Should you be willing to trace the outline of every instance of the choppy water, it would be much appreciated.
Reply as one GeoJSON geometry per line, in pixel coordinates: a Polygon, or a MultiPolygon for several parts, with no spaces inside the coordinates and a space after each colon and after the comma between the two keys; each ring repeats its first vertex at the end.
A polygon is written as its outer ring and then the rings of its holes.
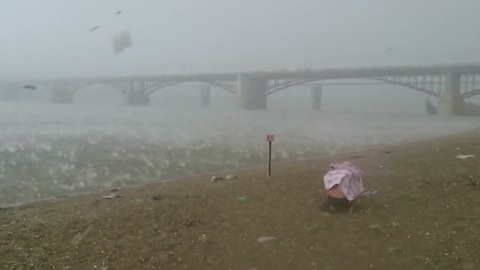
{"type": "Polygon", "coordinates": [[[309,110],[286,111],[272,110],[261,112],[242,111],[229,109],[188,109],[168,110],[156,107],[138,108],[86,106],[54,106],[43,104],[12,104],[4,103],[0,108],[0,203],[10,203],[34,200],[66,193],[133,184],[178,176],[225,170],[264,163],[267,155],[266,133],[275,134],[273,160],[299,159],[318,154],[331,154],[377,144],[402,142],[457,132],[476,127],[479,118],[457,118],[447,119],[418,114],[358,114],[313,112],[309,110]]]}

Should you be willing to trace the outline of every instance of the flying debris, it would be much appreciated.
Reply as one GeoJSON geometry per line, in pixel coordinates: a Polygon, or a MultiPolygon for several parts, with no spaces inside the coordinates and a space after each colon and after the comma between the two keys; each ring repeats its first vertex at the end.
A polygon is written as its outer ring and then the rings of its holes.
{"type": "Polygon", "coordinates": [[[21,88],[27,89],[34,90],[36,90],[37,87],[34,85],[27,84],[29,85],[25,85],[21,88]]]}
{"type": "Polygon", "coordinates": [[[96,30],[101,26],[98,25],[96,26],[95,26],[88,31],[91,32],[92,32],[96,30]]]}
{"type": "Polygon", "coordinates": [[[122,13],[122,10],[118,10],[116,13],[116,15],[118,15],[122,13]]]}
{"type": "Polygon", "coordinates": [[[114,54],[117,54],[122,52],[126,49],[130,47],[131,47],[132,43],[131,36],[129,32],[125,31],[116,35],[113,40],[112,43],[114,54]]]}

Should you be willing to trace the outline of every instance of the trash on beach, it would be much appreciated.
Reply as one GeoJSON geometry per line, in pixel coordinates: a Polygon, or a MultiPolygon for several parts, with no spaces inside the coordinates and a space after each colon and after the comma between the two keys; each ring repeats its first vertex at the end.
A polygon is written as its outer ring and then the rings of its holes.
{"type": "Polygon", "coordinates": [[[405,252],[403,248],[396,246],[395,247],[391,247],[386,250],[387,253],[390,254],[404,254],[405,252]]]}
{"type": "Polygon", "coordinates": [[[198,239],[200,243],[201,242],[206,243],[208,240],[208,236],[207,238],[206,234],[202,234],[198,239]]]}
{"type": "Polygon", "coordinates": [[[389,150],[384,151],[385,154],[389,154],[394,152],[390,150],[389,150]]]}
{"type": "Polygon", "coordinates": [[[102,198],[106,199],[110,199],[119,198],[120,196],[121,195],[116,192],[115,192],[113,193],[112,193],[108,195],[102,196],[102,198]]]}
{"type": "Polygon", "coordinates": [[[238,196],[237,195],[236,200],[238,203],[242,203],[247,201],[247,198],[243,196],[238,196]]]}
{"type": "Polygon", "coordinates": [[[399,228],[400,227],[400,223],[397,221],[392,221],[390,224],[392,228],[399,228]]]}
{"type": "Polygon", "coordinates": [[[211,179],[212,182],[216,182],[220,180],[232,180],[237,179],[237,176],[232,174],[228,174],[224,176],[213,176],[211,179]]]}
{"type": "Polygon", "coordinates": [[[312,231],[318,229],[322,229],[322,227],[318,225],[313,225],[311,226],[306,226],[305,229],[307,231],[312,231]]]}
{"type": "Polygon", "coordinates": [[[163,196],[159,194],[155,195],[150,199],[158,201],[163,199],[163,196]]]}
{"type": "Polygon", "coordinates": [[[379,165],[379,168],[384,168],[384,166],[383,165],[379,165]]]}
{"type": "Polygon", "coordinates": [[[472,176],[474,175],[469,175],[469,176],[467,180],[467,185],[470,186],[480,186],[480,179],[477,179],[479,178],[472,176]]]}
{"type": "Polygon", "coordinates": [[[377,191],[375,190],[371,191],[367,191],[363,193],[363,197],[364,196],[368,198],[373,197],[377,194],[377,191]]]}
{"type": "Polygon", "coordinates": [[[115,191],[113,192],[112,192],[108,195],[102,196],[102,198],[107,199],[112,199],[121,197],[119,193],[117,192],[119,191],[115,191]]]}
{"type": "Polygon", "coordinates": [[[259,237],[257,240],[258,243],[265,243],[276,239],[276,237],[268,236],[261,236],[263,237],[259,237]]]}
{"type": "Polygon", "coordinates": [[[226,180],[232,180],[237,179],[237,176],[236,176],[232,174],[229,174],[224,177],[226,180]]]}
{"type": "Polygon", "coordinates": [[[460,159],[464,159],[472,157],[477,157],[474,155],[469,154],[471,155],[457,155],[456,158],[460,159]]]}
{"type": "Polygon", "coordinates": [[[86,230],[81,233],[79,233],[73,238],[72,243],[73,245],[77,245],[78,244],[89,234],[92,229],[92,225],[90,225],[86,230]]]}

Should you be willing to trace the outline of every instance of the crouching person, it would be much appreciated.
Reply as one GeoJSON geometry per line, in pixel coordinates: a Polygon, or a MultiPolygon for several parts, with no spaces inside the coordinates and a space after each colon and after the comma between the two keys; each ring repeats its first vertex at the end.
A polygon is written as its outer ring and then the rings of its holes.
{"type": "Polygon", "coordinates": [[[335,211],[347,211],[351,214],[353,211],[353,207],[355,202],[361,195],[364,191],[363,180],[363,172],[351,162],[348,161],[339,163],[331,164],[329,171],[324,175],[325,198],[323,204],[323,209],[330,212],[335,211]]]}

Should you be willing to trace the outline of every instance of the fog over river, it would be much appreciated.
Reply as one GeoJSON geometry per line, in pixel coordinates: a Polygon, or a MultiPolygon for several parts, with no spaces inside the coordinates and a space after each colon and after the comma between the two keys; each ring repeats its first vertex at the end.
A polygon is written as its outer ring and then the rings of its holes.
{"type": "MultiPolygon", "coordinates": [[[[166,106],[136,107],[84,105],[56,105],[37,103],[2,103],[0,110],[0,203],[16,203],[76,192],[89,191],[207,172],[221,172],[248,166],[265,164],[267,153],[266,134],[275,134],[273,160],[297,160],[320,154],[332,154],[384,143],[397,143],[457,132],[476,127],[479,118],[462,117],[448,118],[429,116],[424,113],[383,113],[365,112],[361,113],[316,111],[307,109],[279,109],[274,107],[267,111],[250,111],[228,108],[216,108],[202,109],[196,106],[174,108],[166,106]]],[[[198,95],[193,98],[198,104],[198,95]]]]}

